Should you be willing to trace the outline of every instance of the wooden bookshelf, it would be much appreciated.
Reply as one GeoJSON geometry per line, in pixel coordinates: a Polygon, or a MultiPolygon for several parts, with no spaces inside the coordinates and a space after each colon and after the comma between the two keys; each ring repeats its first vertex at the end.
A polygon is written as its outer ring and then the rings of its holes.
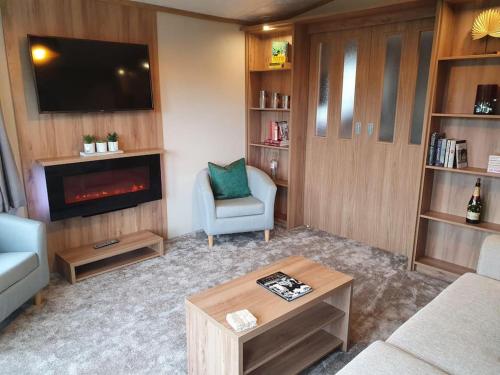
{"type": "Polygon", "coordinates": [[[303,110],[294,112],[294,101],[298,106],[303,103],[302,93],[308,82],[307,70],[303,62],[305,58],[297,59],[298,63],[295,63],[295,52],[308,54],[307,48],[296,48],[296,41],[306,46],[309,40],[306,27],[301,25],[283,24],[278,28],[264,33],[261,28],[251,28],[246,31],[246,57],[247,61],[246,84],[246,106],[247,110],[246,133],[246,155],[247,163],[260,169],[270,174],[270,160],[278,160],[278,172],[275,182],[278,188],[275,204],[275,221],[284,224],[289,228],[303,224],[303,188],[304,157],[291,151],[305,149],[305,136],[307,111],[303,110]],[[274,146],[263,144],[269,133],[269,125],[271,121],[288,121],[290,145],[283,147],[274,146]],[[259,108],[259,93],[262,89],[267,91],[269,96],[273,92],[291,96],[290,108],[259,108]],[[286,41],[290,44],[289,53],[289,61],[280,69],[270,68],[272,41],[286,41]]]}
{"type": "Polygon", "coordinates": [[[495,59],[500,59],[500,54],[477,54],[475,55],[468,55],[448,56],[444,56],[439,58],[438,61],[461,61],[474,60],[495,59]]]}
{"type": "Polygon", "coordinates": [[[290,112],[290,109],[276,108],[260,108],[256,107],[254,108],[250,108],[251,111],[263,111],[280,112],[290,112]]]}
{"type": "Polygon", "coordinates": [[[500,115],[481,115],[462,113],[433,113],[432,116],[435,117],[456,118],[468,119],[483,120],[491,120],[500,121],[500,115]]]}
{"type": "Polygon", "coordinates": [[[500,233],[500,174],[488,173],[485,168],[489,155],[500,152],[500,113],[492,115],[473,115],[477,84],[500,84],[500,54],[485,53],[488,51],[500,51],[500,39],[490,39],[487,45],[485,39],[474,41],[470,38],[470,29],[475,16],[487,7],[476,1],[445,1],[438,2],[433,54],[431,62],[425,122],[426,149],[423,162],[418,216],[412,263],[412,268],[417,271],[431,273],[436,276],[451,280],[467,272],[474,272],[482,242],[487,235],[500,233]],[[469,168],[457,169],[426,165],[430,139],[433,132],[445,133],[446,137],[467,140],[469,168]],[[482,179],[482,197],[485,208],[479,225],[468,224],[465,219],[467,205],[477,177],[482,179]]]}
{"type": "Polygon", "coordinates": [[[468,167],[464,168],[449,168],[445,167],[435,166],[426,165],[425,168],[428,169],[447,172],[453,173],[466,174],[478,176],[490,177],[495,178],[500,178],[500,173],[493,173],[487,172],[487,169],[485,168],[468,167]]]}
{"type": "Polygon", "coordinates": [[[255,147],[259,147],[271,149],[286,150],[290,149],[289,148],[288,146],[276,146],[270,145],[263,143],[250,143],[250,146],[255,147]]]}

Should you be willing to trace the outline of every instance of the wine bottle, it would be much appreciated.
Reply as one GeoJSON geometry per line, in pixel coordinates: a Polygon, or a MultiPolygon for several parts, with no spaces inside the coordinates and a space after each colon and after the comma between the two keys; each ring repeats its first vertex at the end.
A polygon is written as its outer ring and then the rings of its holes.
{"type": "Polygon", "coordinates": [[[481,214],[482,206],[480,195],[480,190],[481,180],[482,179],[478,178],[475,186],[473,194],[468,204],[467,209],[466,222],[472,224],[480,224],[480,218],[481,214]]]}

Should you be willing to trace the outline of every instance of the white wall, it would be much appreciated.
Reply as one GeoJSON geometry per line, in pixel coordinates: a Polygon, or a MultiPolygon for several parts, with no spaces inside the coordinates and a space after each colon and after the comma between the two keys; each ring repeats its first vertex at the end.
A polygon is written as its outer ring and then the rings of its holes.
{"type": "Polygon", "coordinates": [[[228,163],[245,155],[245,46],[244,33],[240,31],[238,25],[208,21],[164,13],[158,13],[158,38],[161,92],[164,134],[164,143],[167,150],[166,164],[168,227],[169,239],[192,231],[192,189],[196,173],[206,167],[208,161],[219,163],[228,163]]]}

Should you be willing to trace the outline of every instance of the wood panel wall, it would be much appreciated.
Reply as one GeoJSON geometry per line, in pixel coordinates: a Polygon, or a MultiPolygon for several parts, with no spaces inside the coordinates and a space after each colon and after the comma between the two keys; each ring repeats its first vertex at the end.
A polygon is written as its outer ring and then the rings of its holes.
{"type": "Polygon", "coordinates": [[[152,202],[133,208],[87,218],[76,218],[50,223],[43,170],[36,164],[36,159],[76,155],[81,149],[81,136],[88,133],[103,136],[114,130],[120,135],[120,147],[126,150],[135,150],[149,148],[163,148],[162,126],[158,66],[156,12],[150,9],[97,0],[7,0],[2,10],[4,32],[7,56],[22,163],[23,175],[27,193],[29,217],[47,222],[48,236],[49,262],[52,267],[55,251],[94,242],[144,229],[166,236],[167,221],[166,214],[166,197],[161,201],[152,202]],[[116,113],[72,114],[39,114],[27,43],[27,34],[44,35],[147,44],[149,48],[155,110],[116,113]]]}

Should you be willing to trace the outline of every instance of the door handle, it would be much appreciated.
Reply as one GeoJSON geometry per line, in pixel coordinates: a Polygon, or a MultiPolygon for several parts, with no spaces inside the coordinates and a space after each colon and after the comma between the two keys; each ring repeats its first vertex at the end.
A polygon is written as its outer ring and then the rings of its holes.
{"type": "Polygon", "coordinates": [[[369,136],[371,136],[373,134],[374,130],[374,123],[368,123],[367,126],[367,131],[369,136]]]}
{"type": "Polygon", "coordinates": [[[356,122],[355,125],[355,133],[356,135],[360,135],[361,133],[362,123],[360,122],[356,122]]]}

